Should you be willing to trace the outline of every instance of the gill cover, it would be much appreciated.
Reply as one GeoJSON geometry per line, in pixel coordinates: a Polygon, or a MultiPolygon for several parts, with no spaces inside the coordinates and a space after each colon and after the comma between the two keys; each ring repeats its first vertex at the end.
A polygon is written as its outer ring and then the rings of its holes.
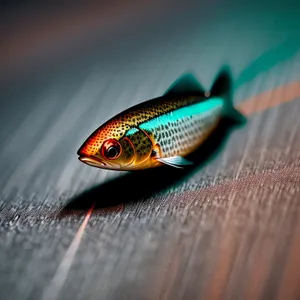
{"type": "Polygon", "coordinates": [[[130,141],[131,144],[134,150],[134,165],[137,166],[144,163],[150,158],[153,147],[153,143],[151,138],[148,133],[145,132],[145,131],[138,128],[131,128],[126,134],[124,139],[130,141]]]}

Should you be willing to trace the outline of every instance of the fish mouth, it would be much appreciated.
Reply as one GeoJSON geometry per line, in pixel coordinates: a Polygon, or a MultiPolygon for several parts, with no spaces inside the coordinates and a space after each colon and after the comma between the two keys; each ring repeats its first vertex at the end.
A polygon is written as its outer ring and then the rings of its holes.
{"type": "Polygon", "coordinates": [[[91,166],[98,167],[105,166],[106,164],[100,159],[96,157],[88,156],[84,156],[82,155],[78,157],[79,160],[84,163],[91,166]]]}

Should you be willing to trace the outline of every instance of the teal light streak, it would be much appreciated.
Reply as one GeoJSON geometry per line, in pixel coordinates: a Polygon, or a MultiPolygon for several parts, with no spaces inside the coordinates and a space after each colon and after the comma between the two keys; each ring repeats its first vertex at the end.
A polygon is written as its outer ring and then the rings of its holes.
{"type": "MultiPolygon", "coordinates": [[[[178,109],[171,112],[155,118],[148,121],[138,126],[143,130],[147,130],[150,131],[162,125],[164,125],[168,123],[169,122],[173,122],[183,118],[186,117],[198,114],[206,113],[212,109],[222,106],[224,101],[222,98],[212,98],[212,99],[181,108],[178,109]]],[[[128,133],[131,129],[127,132],[128,135],[128,133]]]]}
{"type": "Polygon", "coordinates": [[[129,136],[134,134],[139,131],[138,130],[137,128],[133,128],[129,129],[126,133],[126,136],[129,136]]]}

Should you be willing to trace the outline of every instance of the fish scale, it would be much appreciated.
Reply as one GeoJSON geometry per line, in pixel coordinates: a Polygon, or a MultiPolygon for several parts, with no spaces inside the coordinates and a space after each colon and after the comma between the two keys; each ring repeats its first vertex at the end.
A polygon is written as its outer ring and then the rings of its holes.
{"type": "Polygon", "coordinates": [[[197,147],[207,135],[216,125],[219,119],[221,107],[217,107],[208,113],[191,116],[187,116],[177,120],[170,122],[166,125],[161,125],[155,128],[153,136],[154,136],[154,139],[160,147],[164,157],[168,157],[178,155],[186,155],[189,149],[197,147]]]}

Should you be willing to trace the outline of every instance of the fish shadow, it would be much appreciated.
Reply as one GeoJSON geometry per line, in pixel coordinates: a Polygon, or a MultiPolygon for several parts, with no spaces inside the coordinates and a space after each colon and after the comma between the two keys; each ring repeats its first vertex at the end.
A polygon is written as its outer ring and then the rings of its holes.
{"type": "Polygon", "coordinates": [[[70,214],[84,210],[89,210],[93,204],[95,209],[99,209],[110,208],[129,203],[144,202],[156,194],[167,191],[172,187],[186,180],[216,156],[222,150],[231,131],[239,125],[232,120],[222,119],[216,129],[210,136],[197,150],[187,157],[187,158],[195,163],[183,169],[179,169],[168,166],[158,167],[159,168],[130,172],[129,173],[101,184],[84,192],[70,200],[62,210],[61,215],[70,214]]]}

